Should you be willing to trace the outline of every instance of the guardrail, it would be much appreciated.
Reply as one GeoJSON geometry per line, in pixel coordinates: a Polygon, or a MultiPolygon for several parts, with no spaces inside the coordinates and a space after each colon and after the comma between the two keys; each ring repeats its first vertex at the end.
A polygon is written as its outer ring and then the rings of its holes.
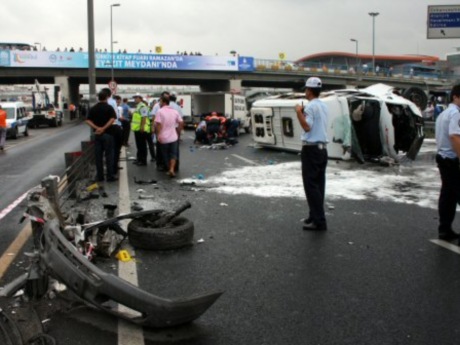
{"type": "Polygon", "coordinates": [[[460,76],[437,73],[431,73],[427,72],[422,75],[418,75],[416,71],[414,75],[410,74],[410,70],[406,69],[401,70],[399,69],[390,73],[387,69],[383,70],[378,73],[374,73],[369,70],[365,72],[362,70],[357,71],[350,69],[351,66],[330,64],[324,65],[317,63],[311,63],[307,66],[299,66],[293,61],[285,61],[265,59],[254,59],[254,67],[256,71],[263,72],[275,72],[279,71],[296,73],[303,72],[312,73],[320,75],[336,75],[360,77],[360,76],[373,77],[379,77],[385,79],[395,80],[395,79],[407,81],[409,80],[420,81],[433,81],[448,82],[460,79],[460,76]]]}
{"type": "Polygon", "coordinates": [[[80,151],[65,153],[65,158],[66,170],[64,174],[61,178],[58,187],[59,193],[58,191],[59,206],[62,208],[69,199],[75,199],[78,195],[78,190],[79,186],[78,181],[86,178],[90,178],[94,172],[95,162],[95,149],[93,141],[83,141],[81,145],[82,150],[80,151]]]}

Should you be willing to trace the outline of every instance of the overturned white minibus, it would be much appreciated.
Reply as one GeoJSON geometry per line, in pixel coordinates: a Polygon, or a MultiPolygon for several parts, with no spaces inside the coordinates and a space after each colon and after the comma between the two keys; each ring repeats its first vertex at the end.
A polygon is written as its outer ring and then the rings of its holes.
{"type": "MultiPolygon", "coordinates": [[[[378,161],[383,157],[390,157],[397,161],[401,158],[401,153],[405,153],[408,158],[414,160],[422,145],[424,136],[422,115],[420,109],[412,102],[395,93],[394,87],[382,84],[377,84],[364,89],[349,89],[324,92],[320,96],[329,108],[328,133],[328,154],[330,158],[341,159],[348,159],[352,156],[360,162],[368,161],[378,161]]],[[[303,131],[298,121],[295,110],[295,105],[308,102],[303,94],[288,93],[284,95],[276,96],[255,102],[251,110],[252,131],[254,140],[259,146],[295,151],[300,151],[302,146],[300,137],[303,131]]]]}

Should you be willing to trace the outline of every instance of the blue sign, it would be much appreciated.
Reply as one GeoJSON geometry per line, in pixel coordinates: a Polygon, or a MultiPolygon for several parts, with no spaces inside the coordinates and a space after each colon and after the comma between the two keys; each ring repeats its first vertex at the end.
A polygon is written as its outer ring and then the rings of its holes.
{"type": "Polygon", "coordinates": [[[238,62],[238,70],[241,71],[254,71],[255,68],[254,63],[254,58],[252,57],[239,57],[238,62]]]}
{"type": "MultiPolygon", "coordinates": [[[[208,71],[254,71],[254,59],[250,57],[216,56],[191,56],[177,55],[116,53],[95,53],[95,60],[96,68],[103,69],[109,69],[113,68],[118,70],[122,69],[149,70],[185,70],[208,71]]],[[[8,50],[0,50],[0,65],[10,67],[31,67],[54,68],[88,68],[89,64],[88,53],[74,52],[47,52],[8,50]]]]}
{"type": "Polygon", "coordinates": [[[455,28],[460,27],[460,13],[456,12],[458,13],[430,13],[429,18],[429,27],[432,28],[455,28]]]}
{"type": "Polygon", "coordinates": [[[432,39],[445,39],[460,38],[460,5],[433,5],[428,7],[427,30],[427,38],[432,39]]]}

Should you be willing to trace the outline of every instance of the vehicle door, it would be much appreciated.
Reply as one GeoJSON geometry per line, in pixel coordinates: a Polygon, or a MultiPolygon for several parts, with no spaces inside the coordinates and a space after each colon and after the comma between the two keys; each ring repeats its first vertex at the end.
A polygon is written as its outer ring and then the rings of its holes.
{"type": "Polygon", "coordinates": [[[18,132],[20,133],[24,133],[26,130],[27,120],[27,116],[25,107],[18,107],[17,109],[16,107],[17,114],[17,118],[18,132]]]}
{"type": "Polygon", "coordinates": [[[260,143],[274,145],[276,144],[276,138],[274,133],[273,112],[273,108],[253,108],[251,111],[252,132],[254,141],[260,143]]]}

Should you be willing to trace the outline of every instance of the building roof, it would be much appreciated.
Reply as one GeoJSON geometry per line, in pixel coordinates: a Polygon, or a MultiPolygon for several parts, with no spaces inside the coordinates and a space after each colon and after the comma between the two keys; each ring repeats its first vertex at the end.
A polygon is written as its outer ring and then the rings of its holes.
{"type": "MultiPolygon", "coordinates": [[[[434,56],[420,55],[412,55],[408,54],[406,55],[375,55],[375,60],[386,61],[418,62],[433,63],[440,61],[439,57],[434,56]]],[[[324,52],[306,56],[297,60],[296,63],[309,61],[323,58],[340,57],[356,58],[356,54],[344,52],[324,52]]],[[[373,60],[373,55],[365,54],[358,54],[358,58],[362,60],[373,60]]]]}

